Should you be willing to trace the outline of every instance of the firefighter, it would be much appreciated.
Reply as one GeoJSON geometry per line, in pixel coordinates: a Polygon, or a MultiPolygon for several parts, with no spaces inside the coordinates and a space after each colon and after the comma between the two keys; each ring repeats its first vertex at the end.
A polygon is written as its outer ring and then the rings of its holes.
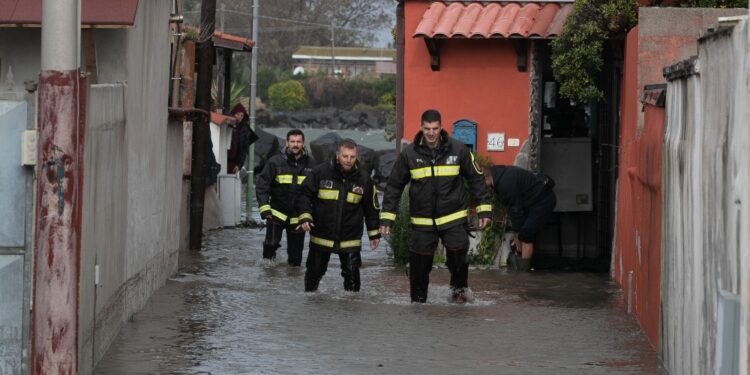
{"type": "Polygon", "coordinates": [[[277,248],[279,248],[283,229],[287,231],[287,261],[290,266],[297,267],[301,265],[305,233],[297,228],[299,220],[295,215],[295,200],[299,193],[299,187],[311,172],[315,162],[306,154],[304,146],[305,138],[303,132],[298,129],[292,129],[286,135],[286,146],[282,152],[270,158],[256,180],[256,195],[259,206],[260,216],[267,222],[266,235],[263,245],[263,259],[275,260],[277,248]]]}
{"type": "Polygon", "coordinates": [[[317,166],[303,184],[298,206],[301,230],[310,231],[309,250],[306,263],[305,284],[305,292],[316,291],[325,272],[332,253],[338,254],[341,265],[341,274],[344,280],[344,290],[356,292],[360,290],[361,242],[363,235],[363,224],[366,225],[370,247],[373,251],[379,245],[378,217],[379,207],[375,187],[368,174],[359,168],[357,160],[357,144],[348,138],[340,142],[337,150],[335,160],[317,166]]]}
{"type": "Polygon", "coordinates": [[[452,292],[451,297],[454,302],[463,303],[467,301],[466,290],[468,286],[468,196],[464,181],[468,181],[468,189],[475,202],[479,228],[483,228],[490,222],[492,211],[490,197],[486,189],[482,173],[475,162],[473,154],[464,144],[451,138],[441,126],[441,117],[438,111],[431,109],[422,113],[420,130],[416,135],[413,142],[404,148],[394,165],[388,180],[380,216],[381,222],[380,233],[386,236],[390,234],[390,227],[395,220],[401,194],[407,183],[410,183],[409,200],[411,231],[409,262],[409,275],[412,302],[426,303],[429,280],[429,274],[432,268],[433,258],[440,238],[446,251],[446,263],[451,274],[450,287],[452,292]]]}
{"type": "Polygon", "coordinates": [[[512,227],[517,231],[513,241],[515,248],[520,251],[521,258],[517,259],[515,251],[508,258],[508,267],[520,271],[529,271],[531,267],[531,260],[533,255],[535,238],[550,217],[556,205],[556,196],[553,190],[554,180],[543,174],[539,174],[514,166],[499,165],[485,169],[485,181],[488,188],[494,193],[507,209],[511,222],[512,227]]]}

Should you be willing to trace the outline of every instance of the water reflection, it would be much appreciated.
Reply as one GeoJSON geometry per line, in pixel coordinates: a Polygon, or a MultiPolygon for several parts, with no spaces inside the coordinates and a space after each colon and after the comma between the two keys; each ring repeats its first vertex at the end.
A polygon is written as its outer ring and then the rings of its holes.
{"type": "Polygon", "coordinates": [[[206,236],[204,252],[182,255],[180,272],[153,296],[148,306],[127,325],[97,368],[96,374],[170,373],[175,374],[398,374],[407,373],[540,374],[616,373],[659,374],[656,357],[632,318],[624,313],[620,295],[605,275],[551,273],[513,274],[497,270],[472,270],[469,278],[473,302],[462,306],[449,303],[448,270],[433,270],[427,305],[410,305],[408,282],[403,270],[391,267],[382,248],[363,252],[361,293],[344,292],[337,257],[333,257],[317,293],[304,293],[304,268],[288,268],[282,250],[277,264],[260,262],[263,232],[256,229],[237,229],[214,232],[206,236]]]}

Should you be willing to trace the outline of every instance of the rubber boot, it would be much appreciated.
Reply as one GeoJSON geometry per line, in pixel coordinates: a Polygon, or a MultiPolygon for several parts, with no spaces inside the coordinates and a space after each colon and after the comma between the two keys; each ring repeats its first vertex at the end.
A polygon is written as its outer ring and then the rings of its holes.
{"type": "Polygon", "coordinates": [[[321,279],[326,272],[329,259],[330,259],[330,253],[312,249],[309,250],[306,264],[305,281],[305,292],[312,292],[317,290],[321,279]]]}
{"type": "Polygon", "coordinates": [[[304,243],[305,233],[304,231],[287,230],[287,245],[288,265],[293,267],[297,267],[301,266],[304,243]]]}
{"type": "Polygon", "coordinates": [[[448,267],[451,274],[450,285],[452,293],[451,298],[453,302],[459,303],[463,303],[467,302],[466,289],[468,286],[468,250],[458,250],[454,251],[450,250],[446,250],[446,264],[448,267]]]}
{"type": "Polygon", "coordinates": [[[427,299],[429,280],[429,274],[432,270],[433,256],[432,254],[418,254],[410,251],[409,258],[410,256],[409,269],[410,287],[411,301],[414,303],[424,303],[427,299]]]}
{"type": "Polygon", "coordinates": [[[344,280],[343,284],[346,291],[350,291],[359,292],[361,283],[360,280],[360,274],[359,269],[361,265],[361,253],[358,251],[348,252],[340,253],[339,256],[341,264],[341,275],[344,280]]]}

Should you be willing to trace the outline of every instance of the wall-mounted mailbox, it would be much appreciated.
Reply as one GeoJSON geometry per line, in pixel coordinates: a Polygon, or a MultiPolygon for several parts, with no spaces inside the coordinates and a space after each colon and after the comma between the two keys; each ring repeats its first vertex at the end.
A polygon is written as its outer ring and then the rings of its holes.
{"type": "Polygon", "coordinates": [[[460,141],[466,145],[474,152],[476,152],[477,132],[477,123],[469,119],[461,119],[453,122],[453,138],[460,141]]]}

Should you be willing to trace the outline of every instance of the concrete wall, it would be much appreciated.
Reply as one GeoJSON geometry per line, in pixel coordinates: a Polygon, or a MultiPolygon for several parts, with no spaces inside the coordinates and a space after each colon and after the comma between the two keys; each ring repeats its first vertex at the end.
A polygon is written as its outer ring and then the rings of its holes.
{"type": "Polygon", "coordinates": [[[142,308],[154,291],[164,284],[167,278],[176,272],[181,233],[180,220],[183,200],[182,161],[182,124],[168,124],[169,45],[170,38],[168,25],[170,1],[140,1],[134,28],[111,30],[94,30],[97,55],[97,70],[99,85],[91,86],[87,124],[84,199],[84,235],[82,251],[80,322],[80,373],[89,373],[129,317],[142,308]],[[95,285],[95,266],[99,267],[99,283],[95,285]]]}
{"type": "Polygon", "coordinates": [[[740,317],[748,315],[748,305],[740,306],[734,321],[722,313],[721,305],[730,299],[747,301],[746,267],[741,265],[750,245],[748,239],[748,158],[747,102],[748,84],[747,54],[748,34],[747,22],[743,21],[723,31],[711,35],[700,41],[697,64],[700,68],[699,76],[691,69],[670,81],[667,94],[667,119],[664,144],[663,208],[661,322],[660,352],[666,369],[673,374],[747,374],[747,331],[740,317]]]}
{"type": "Polygon", "coordinates": [[[622,85],[620,126],[617,211],[612,270],[613,279],[624,289],[623,299],[630,293],[633,312],[655,348],[659,345],[661,234],[661,183],[662,171],[661,162],[664,122],[663,110],[650,105],[643,106],[640,102],[646,85],[666,83],[661,69],[698,53],[698,38],[701,32],[718,24],[718,17],[747,13],[745,9],[721,9],[640,7],[638,26],[629,32],[626,42],[624,73],[622,85]],[[628,274],[633,271],[633,290],[627,291],[628,274]]]}

